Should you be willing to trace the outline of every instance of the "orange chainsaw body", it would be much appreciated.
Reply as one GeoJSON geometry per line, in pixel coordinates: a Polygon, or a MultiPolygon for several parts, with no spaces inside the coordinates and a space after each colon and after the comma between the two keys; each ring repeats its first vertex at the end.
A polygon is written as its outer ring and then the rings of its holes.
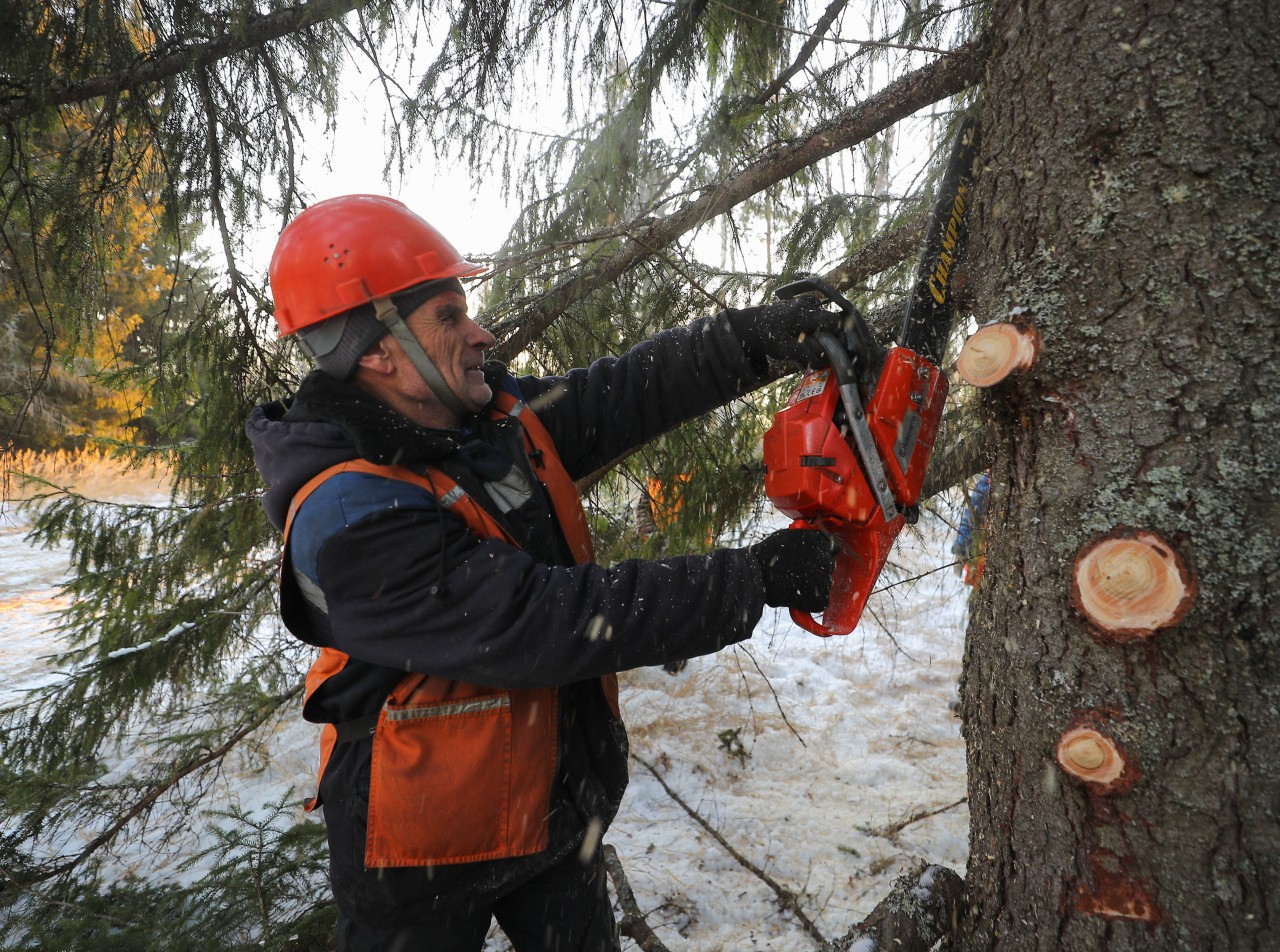
{"type": "Polygon", "coordinates": [[[938,430],[948,382],[936,365],[904,347],[890,348],[864,414],[896,508],[887,514],[877,500],[851,437],[835,374],[830,368],[807,373],[783,410],[779,411],[764,438],[765,490],[774,506],[794,519],[793,527],[819,528],[833,537],[838,545],[830,602],[821,622],[794,609],[791,616],[805,629],[823,636],[849,633],[856,627],[872,588],[906,519],[904,512],[914,514],[938,430]]]}

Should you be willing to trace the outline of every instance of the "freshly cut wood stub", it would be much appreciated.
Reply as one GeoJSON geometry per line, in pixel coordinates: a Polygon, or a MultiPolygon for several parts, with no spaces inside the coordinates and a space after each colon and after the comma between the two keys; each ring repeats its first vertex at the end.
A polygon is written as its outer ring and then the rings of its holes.
{"type": "Polygon", "coordinates": [[[992,387],[1016,371],[1028,369],[1035,364],[1041,349],[1041,336],[1032,324],[1012,321],[998,321],[982,325],[965,343],[955,363],[956,370],[965,381],[976,387],[992,387]]]}
{"type": "Polygon", "coordinates": [[[1093,727],[1079,726],[1066,731],[1059,740],[1056,750],[1056,760],[1063,770],[1098,793],[1118,793],[1131,788],[1136,778],[1136,772],[1129,768],[1128,758],[1117,742],[1107,734],[1093,727]]]}
{"type": "Polygon", "coordinates": [[[1077,554],[1072,578],[1072,604],[1106,639],[1121,642],[1149,637],[1158,630],[1172,626],[1184,617],[1194,603],[1197,587],[1194,577],[1174,547],[1154,532],[1120,527],[1087,543],[1077,554]]]}

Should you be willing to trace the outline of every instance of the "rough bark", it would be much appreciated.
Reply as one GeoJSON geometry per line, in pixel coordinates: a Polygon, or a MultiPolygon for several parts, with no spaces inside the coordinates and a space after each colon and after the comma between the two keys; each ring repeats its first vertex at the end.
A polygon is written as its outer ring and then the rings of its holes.
{"type": "Polygon", "coordinates": [[[959,875],[947,868],[920,863],[896,880],[888,896],[880,902],[866,919],[843,936],[824,946],[821,952],[928,952],[953,929],[961,904],[965,883],[959,875]]]}
{"type": "Polygon", "coordinates": [[[1280,168],[1276,6],[1263,0],[1197,3],[997,0],[992,11],[998,34],[983,92],[986,168],[978,187],[968,264],[983,321],[1029,307],[1045,340],[1040,362],[982,396],[992,424],[993,493],[986,572],[973,604],[961,704],[970,770],[971,851],[967,910],[955,947],[964,950],[1280,949],[1280,633],[1277,621],[1280,442],[1280,389],[1274,285],[1280,168]],[[1149,530],[1168,540],[1199,579],[1199,597],[1187,617],[1149,638],[1119,643],[1100,639],[1070,605],[1073,556],[1089,539],[1122,525],[1149,530]],[[1085,722],[1112,739],[1139,769],[1131,784],[1092,786],[1064,771],[1054,755],[1060,739],[1085,722]]]}

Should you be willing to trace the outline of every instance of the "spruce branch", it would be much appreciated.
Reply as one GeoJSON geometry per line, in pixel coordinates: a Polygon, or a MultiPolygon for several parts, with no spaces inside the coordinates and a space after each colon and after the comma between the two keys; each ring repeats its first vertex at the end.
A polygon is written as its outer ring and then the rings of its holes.
{"type": "Polygon", "coordinates": [[[511,309],[516,313],[495,323],[490,329],[500,340],[493,352],[498,359],[510,360],[543,334],[568,308],[588,295],[603,288],[662,247],[763,190],[837,152],[857,144],[928,105],[964,90],[979,78],[985,58],[986,44],[980,39],[958,48],[949,55],[896,80],[881,91],[813,130],[804,140],[780,147],[756,160],[732,179],[704,189],[701,195],[666,217],[635,223],[639,236],[626,241],[615,252],[587,264],[578,274],[539,296],[514,303],[511,309]]]}
{"type": "Polygon", "coordinates": [[[112,843],[131,822],[149,812],[163,796],[186,778],[207,767],[221,762],[237,745],[267,722],[279,709],[293,700],[303,692],[304,685],[300,683],[284,693],[270,698],[256,711],[247,713],[244,721],[217,746],[174,766],[169,773],[121,812],[78,853],[61,861],[43,867],[20,878],[27,884],[42,882],[61,876],[79,867],[100,850],[112,843]]]}
{"type": "Polygon", "coordinates": [[[983,429],[970,427],[957,434],[948,433],[946,441],[941,441],[930,460],[921,494],[924,499],[931,498],[949,488],[956,486],[990,466],[983,429]]]}
{"type": "Polygon", "coordinates": [[[880,235],[860,248],[843,262],[827,272],[823,277],[826,282],[841,291],[862,285],[870,277],[899,264],[918,251],[923,241],[927,218],[926,212],[889,233],[880,235]]]}
{"type": "Polygon", "coordinates": [[[217,226],[232,287],[232,298],[239,321],[243,324],[248,324],[248,315],[241,292],[247,291],[257,298],[256,302],[259,308],[269,311],[268,302],[256,294],[240,271],[237,262],[231,231],[228,224],[223,197],[225,189],[223,170],[221,140],[218,134],[219,124],[218,110],[213,97],[209,71],[205,69],[196,69],[195,78],[205,116],[206,146],[208,150],[210,184],[209,189],[209,200],[217,226]]]}
{"type": "MultiPolygon", "coordinates": [[[[812,31],[803,30],[767,23],[784,32],[807,38],[807,45],[811,43],[815,47],[823,41],[866,48],[885,48],[928,53],[938,55],[948,55],[954,51],[941,48],[883,40],[861,39],[849,39],[838,37],[827,37],[823,35],[845,4],[847,0],[834,0],[812,31]]],[[[736,16],[762,23],[766,21],[722,0],[710,0],[713,4],[732,13],[736,16]]]]}
{"type": "Polygon", "coordinates": [[[847,4],[849,0],[832,0],[814,27],[813,32],[807,37],[798,54],[789,67],[782,72],[764,89],[753,100],[756,104],[763,105],[780,92],[794,75],[802,69],[822,42],[833,23],[847,4]]]}
{"type": "Polygon", "coordinates": [[[223,35],[209,42],[184,44],[141,56],[127,67],[79,82],[58,84],[48,89],[0,97],[0,123],[10,123],[30,116],[47,107],[75,104],[100,97],[113,96],[173,77],[192,69],[204,69],[221,60],[270,43],[310,26],[341,17],[368,4],[371,0],[311,0],[305,3],[266,14],[248,16],[241,25],[229,27],[223,35]]]}
{"type": "Polygon", "coordinates": [[[822,952],[929,952],[937,947],[939,940],[954,931],[962,910],[966,882],[950,868],[920,862],[896,880],[890,892],[861,923],[823,948],[822,952]]]}

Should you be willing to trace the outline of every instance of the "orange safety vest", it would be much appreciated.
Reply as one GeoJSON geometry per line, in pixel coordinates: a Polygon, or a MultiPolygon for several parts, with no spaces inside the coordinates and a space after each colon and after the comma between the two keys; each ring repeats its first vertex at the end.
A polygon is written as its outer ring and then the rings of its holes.
{"type": "MultiPolygon", "coordinates": [[[[549,806],[557,759],[558,691],[552,688],[502,690],[420,673],[408,673],[394,686],[379,712],[373,736],[365,857],[365,868],[427,866],[492,860],[537,853],[547,847],[549,806]]],[[[542,463],[531,468],[546,490],[574,558],[579,564],[594,561],[593,547],[581,501],[547,431],[528,407],[509,394],[499,393],[493,417],[513,416],[522,423],[527,451],[542,463]]],[[[327,479],[341,472],[371,473],[421,486],[466,522],[471,533],[515,544],[508,532],[448,476],[433,467],[424,475],[406,468],[356,459],[324,470],[301,488],[292,500],[285,529],[285,546],[294,517],[304,500],[327,479]]],[[[304,713],[318,689],[351,660],[345,653],[325,646],[307,674],[304,713]]],[[[322,729],[319,776],[323,775],[338,739],[337,726],[327,722],[322,729]]],[[[612,714],[618,717],[617,678],[610,674],[600,681],[612,714]]],[[[306,803],[308,813],[320,805],[319,795],[306,803]]]]}

